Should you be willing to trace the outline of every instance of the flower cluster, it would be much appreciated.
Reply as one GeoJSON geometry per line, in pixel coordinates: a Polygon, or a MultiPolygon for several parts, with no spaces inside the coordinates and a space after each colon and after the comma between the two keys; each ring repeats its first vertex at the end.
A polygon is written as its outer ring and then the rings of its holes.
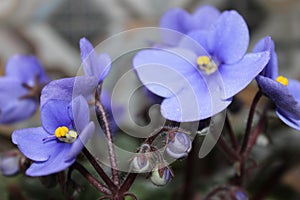
{"type": "MultiPolygon", "coordinates": [[[[111,68],[112,61],[109,55],[105,53],[98,54],[91,43],[84,37],[79,42],[84,75],[50,81],[38,60],[33,56],[16,55],[8,61],[5,71],[5,76],[0,78],[0,124],[9,124],[29,118],[40,107],[41,127],[15,130],[12,135],[12,141],[26,158],[30,165],[25,172],[29,176],[45,176],[63,171],[72,165],[78,169],[95,188],[107,195],[103,198],[122,199],[126,196],[136,197],[127,191],[136,177],[136,173],[149,173],[150,180],[157,186],[162,186],[168,183],[173,175],[167,161],[187,157],[192,148],[192,140],[196,133],[177,127],[180,122],[201,122],[205,123],[226,109],[233,102],[233,97],[255,80],[258,86],[258,94],[254,100],[250,110],[243,142],[240,148],[228,118],[226,122],[232,147],[231,149],[221,137],[220,145],[237,166],[237,175],[241,177],[241,185],[248,166],[248,155],[264,125],[266,114],[270,109],[269,103],[254,128],[252,123],[256,106],[260,96],[264,95],[275,104],[278,117],[289,126],[300,131],[300,82],[278,74],[278,63],[274,43],[269,36],[261,39],[251,52],[247,52],[250,40],[248,27],[244,19],[237,11],[231,10],[221,12],[212,6],[203,6],[198,8],[191,14],[179,8],[172,9],[165,13],[161,19],[159,28],[161,35],[162,43],[137,52],[132,61],[133,68],[144,86],[151,92],[163,98],[160,106],[163,117],[168,120],[166,124],[145,140],[129,162],[130,168],[126,180],[120,185],[117,157],[113,144],[112,131],[116,125],[108,117],[112,106],[109,95],[102,89],[102,85],[111,68]],[[111,179],[102,169],[98,162],[85,147],[86,144],[96,129],[90,115],[91,106],[95,110],[97,119],[104,133],[108,148],[109,161],[111,165],[111,179]],[[82,151],[106,184],[100,183],[82,166],[76,162],[77,155],[82,151]]],[[[0,158],[0,170],[5,175],[15,175],[20,169],[19,154],[8,154],[0,158]]],[[[240,199],[247,199],[246,193],[240,188],[223,187],[223,192],[230,191],[230,196],[240,199]]],[[[209,134],[214,127],[206,127],[205,131],[209,134]]]]}
{"type": "Polygon", "coordinates": [[[293,128],[300,130],[299,91],[300,86],[298,81],[278,76],[277,57],[274,48],[274,44],[270,37],[263,38],[257,44],[251,53],[245,54],[249,44],[249,31],[243,18],[235,11],[225,11],[221,13],[213,7],[207,6],[201,6],[192,15],[181,9],[173,9],[169,11],[161,18],[160,28],[172,29],[162,34],[163,41],[168,44],[172,44],[160,49],[156,48],[139,51],[134,58],[133,65],[137,72],[140,79],[151,92],[165,98],[161,105],[161,111],[164,117],[170,120],[181,122],[201,120],[212,116],[227,108],[232,101],[232,97],[246,87],[252,80],[256,79],[260,88],[276,105],[279,118],[293,128]],[[184,36],[176,32],[185,34],[184,36]]]}
{"type": "Polygon", "coordinates": [[[45,86],[41,92],[41,119],[42,125],[41,127],[16,130],[12,136],[13,143],[15,143],[23,154],[33,162],[25,173],[30,176],[42,176],[62,171],[74,163],[78,154],[79,154],[86,143],[91,136],[95,129],[94,122],[90,122],[90,114],[88,101],[92,100],[96,87],[100,84],[107,75],[110,69],[110,64],[111,60],[107,54],[96,54],[91,44],[87,39],[83,38],[80,42],[81,56],[85,75],[76,77],[56,80],[52,81],[45,86]]]}

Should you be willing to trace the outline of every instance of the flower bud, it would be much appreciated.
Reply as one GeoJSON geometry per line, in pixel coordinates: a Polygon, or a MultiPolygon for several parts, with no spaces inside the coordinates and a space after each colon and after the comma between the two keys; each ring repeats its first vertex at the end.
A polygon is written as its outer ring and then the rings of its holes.
{"type": "Polygon", "coordinates": [[[157,186],[163,186],[167,184],[170,181],[172,174],[169,168],[168,167],[164,167],[160,168],[160,165],[157,165],[152,172],[150,179],[152,183],[156,185],[157,186]]]}
{"type": "Polygon", "coordinates": [[[240,189],[236,189],[233,193],[234,200],[248,200],[247,194],[242,190],[240,189]]]}
{"type": "Polygon", "coordinates": [[[132,160],[131,164],[131,168],[132,172],[139,173],[144,173],[148,171],[149,171],[150,167],[151,167],[148,154],[146,153],[144,154],[140,153],[136,155],[132,160]]]}
{"type": "Polygon", "coordinates": [[[187,156],[191,149],[192,145],[192,143],[188,135],[184,133],[180,132],[175,132],[173,136],[169,138],[168,145],[167,143],[166,150],[167,154],[173,158],[178,159],[187,156]]]}
{"type": "Polygon", "coordinates": [[[13,151],[9,152],[7,152],[2,155],[1,154],[0,161],[0,168],[2,175],[7,176],[12,176],[18,173],[19,171],[19,157],[17,153],[13,151]]]}

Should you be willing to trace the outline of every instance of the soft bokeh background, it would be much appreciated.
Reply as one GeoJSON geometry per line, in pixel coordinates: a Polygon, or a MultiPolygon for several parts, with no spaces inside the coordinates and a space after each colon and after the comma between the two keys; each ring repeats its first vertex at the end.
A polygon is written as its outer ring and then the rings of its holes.
{"type": "MultiPolygon", "coordinates": [[[[300,0],[175,0],[50,0],[0,0],[0,74],[2,74],[5,64],[9,57],[17,53],[36,54],[52,78],[74,76],[80,65],[79,47],[78,42],[81,37],[86,37],[95,45],[107,38],[125,30],[139,27],[152,26],[157,26],[160,18],[165,11],[173,7],[181,7],[190,11],[194,10],[197,6],[207,4],[215,6],[220,9],[236,9],[244,16],[251,30],[251,48],[261,38],[267,35],[271,35],[275,42],[277,51],[279,57],[280,71],[290,77],[300,79],[300,0]]],[[[258,171],[258,176],[254,177],[249,187],[255,193],[265,192],[273,194],[273,199],[299,199],[300,187],[300,142],[299,133],[285,127],[281,122],[274,120],[274,127],[269,135],[272,139],[267,147],[265,143],[256,149],[257,157],[266,162],[262,171],[258,171]]],[[[226,178],[232,175],[232,168],[217,149],[207,157],[194,163],[195,182],[192,186],[200,193],[195,195],[194,199],[200,199],[203,191],[206,191],[220,184],[225,184],[226,178]]],[[[41,197],[41,194],[58,189],[45,189],[34,179],[25,179],[21,176],[12,179],[0,177],[0,199],[10,199],[8,193],[15,194],[13,199],[20,199],[25,196],[29,199],[61,199],[62,197],[55,196],[41,197]],[[31,197],[32,193],[36,197],[31,197]]],[[[180,161],[173,166],[177,175],[174,180],[168,187],[158,189],[142,177],[138,183],[134,185],[133,190],[142,199],[154,199],[156,195],[168,200],[172,197],[181,198],[180,194],[185,186],[183,182],[186,170],[184,161],[180,161]]],[[[9,126],[0,126],[0,152],[13,148],[9,141],[11,132],[16,128],[35,126],[40,124],[38,114],[28,121],[9,126]]],[[[239,95],[245,105],[249,105],[255,90],[255,84],[239,95]]],[[[84,196],[88,192],[84,192],[80,199],[94,199],[98,196],[89,189],[90,197],[84,196]]],[[[136,107],[145,105],[137,100],[136,107]]],[[[90,188],[82,182],[84,191],[90,188]]],[[[237,124],[238,130],[245,124],[237,124]]]]}

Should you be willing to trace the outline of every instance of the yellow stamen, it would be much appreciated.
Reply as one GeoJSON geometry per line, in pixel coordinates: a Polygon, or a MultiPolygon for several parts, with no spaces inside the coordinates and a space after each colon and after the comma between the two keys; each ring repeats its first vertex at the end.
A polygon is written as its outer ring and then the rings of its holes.
{"type": "Polygon", "coordinates": [[[65,137],[69,131],[69,129],[67,127],[63,126],[59,127],[55,130],[55,136],[58,138],[65,137]]]}
{"type": "Polygon", "coordinates": [[[288,79],[286,77],[282,76],[278,76],[276,79],[276,81],[280,83],[285,86],[289,85],[288,84],[288,79]]]}
{"type": "Polygon", "coordinates": [[[203,71],[207,74],[211,74],[217,70],[217,66],[213,60],[211,60],[211,58],[207,56],[199,56],[197,59],[197,63],[199,67],[199,69],[203,71]]]}

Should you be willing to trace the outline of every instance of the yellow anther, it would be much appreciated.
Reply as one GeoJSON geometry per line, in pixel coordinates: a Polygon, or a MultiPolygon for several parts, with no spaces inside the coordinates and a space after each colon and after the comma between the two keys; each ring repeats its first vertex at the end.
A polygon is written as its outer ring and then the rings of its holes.
{"type": "Polygon", "coordinates": [[[199,56],[197,59],[197,63],[199,67],[199,69],[203,71],[207,74],[211,74],[217,70],[217,66],[213,60],[211,60],[211,58],[207,56],[199,56]]]}
{"type": "Polygon", "coordinates": [[[197,59],[197,63],[199,66],[202,65],[208,65],[210,62],[210,58],[207,56],[199,56],[197,59]]]}
{"type": "Polygon", "coordinates": [[[65,137],[69,131],[69,129],[67,127],[63,126],[59,127],[55,130],[55,136],[58,138],[65,137]]]}
{"type": "Polygon", "coordinates": [[[288,79],[286,77],[282,76],[278,76],[276,79],[276,81],[280,83],[285,86],[289,85],[288,84],[288,79]]]}

